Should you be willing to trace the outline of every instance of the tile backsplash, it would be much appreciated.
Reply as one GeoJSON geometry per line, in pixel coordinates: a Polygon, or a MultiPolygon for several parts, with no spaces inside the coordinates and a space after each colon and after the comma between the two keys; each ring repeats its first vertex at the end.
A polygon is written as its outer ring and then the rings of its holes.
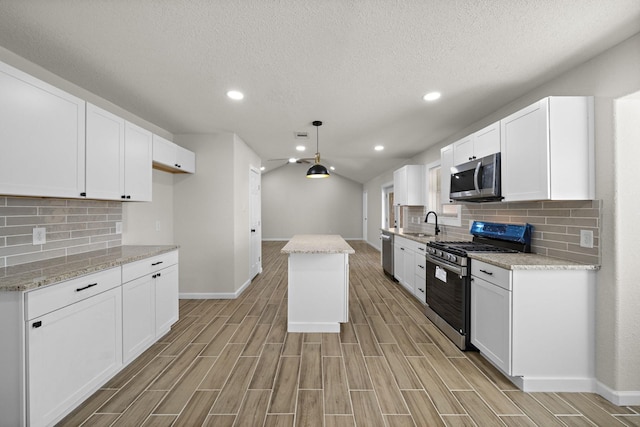
{"type": "Polygon", "coordinates": [[[122,221],[122,201],[108,201],[14,197],[0,197],[0,267],[7,267],[42,260],[112,247],[121,245],[121,234],[116,233],[116,222],[122,221]],[[33,245],[33,227],[46,227],[46,243],[41,245],[33,245]]]}
{"type": "MultiPolygon", "coordinates": [[[[472,204],[462,204],[462,223],[460,227],[446,225],[440,226],[444,240],[471,240],[469,229],[472,221],[477,220],[506,223],[529,223],[533,226],[532,245],[532,252],[543,255],[592,264],[600,264],[600,244],[601,200],[585,200],[578,201],[503,202],[472,204]],[[593,232],[593,248],[580,247],[580,230],[589,230],[593,232]]],[[[405,228],[409,231],[433,233],[433,225],[423,223],[426,211],[424,207],[404,207],[405,228]]]]}

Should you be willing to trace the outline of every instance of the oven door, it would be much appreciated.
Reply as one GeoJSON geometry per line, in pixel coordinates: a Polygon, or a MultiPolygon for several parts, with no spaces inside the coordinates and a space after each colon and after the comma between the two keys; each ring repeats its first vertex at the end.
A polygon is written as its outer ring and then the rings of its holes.
{"type": "Polygon", "coordinates": [[[468,321],[467,317],[468,293],[468,276],[465,268],[449,264],[431,256],[427,255],[426,260],[426,284],[427,294],[426,301],[428,306],[454,329],[463,335],[467,334],[468,321]]]}

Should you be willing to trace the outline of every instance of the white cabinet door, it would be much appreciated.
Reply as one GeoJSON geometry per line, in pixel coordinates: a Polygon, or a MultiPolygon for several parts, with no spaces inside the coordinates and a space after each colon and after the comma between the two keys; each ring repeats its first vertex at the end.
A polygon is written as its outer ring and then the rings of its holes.
{"type": "Polygon", "coordinates": [[[121,291],[118,287],[26,322],[28,417],[28,425],[34,427],[52,425],[89,394],[99,387],[119,369],[122,363],[122,330],[121,291]]]}
{"type": "Polygon", "coordinates": [[[402,284],[404,281],[404,255],[405,251],[398,239],[396,235],[394,243],[394,276],[398,282],[402,284]]]}
{"type": "Polygon", "coordinates": [[[593,97],[548,97],[525,108],[501,120],[502,190],[505,201],[544,200],[586,200],[594,198],[593,97]]]}
{"type": "Polygon", "coordinates": [[[473,160],[473,155],[474,151],[473,144],[473,135],[470,135],[453,143],[453,150],[454,165],[458,165],[473,160]]]}
{"type": "Polygon", "coordinates": [[[424,205],[425,196],[424,191],[426,179],[423,165],[407,165],[393,172],[394,180],[394,204],[405,206],[417,206],[424,205]]]}
{"type": "Polygon", "coordinates": [[[500,122],[498,121],[474,133],[474,159],[483,157],[500,152],[500,122]]]}
{"type": "Polygon", "coordinates": [[[92,104],[87,104],[86,111],[86,194],[87,198],[114,200],[120,200],[125,193],[124,171],[125,163],[125,120],[92,104]]]}
{"type": "Polygon", "coordinates": [[[182,171],[188,173],[195,173],[195,153],[182,147],[178,146],[176,148],[176,159],[177,167],[182,171]]]}
{"type": "Polygon", "coordinates": [[[169,331],[171,327],[178,319],[179,291],[178,265],[177,264],[161,270],[155,274],[155,335],[158,337],[169,331]]]}
{"type": "Polygon", "coordinates": [[[407,169],[403,167],[393,172],[394,190],[394,205],[407,205],[407,169]]]}
{"type": "Polygon", "coordinates": [[[441,164],[440,173],[441,178],[440,182],[441,188],[441,204],[449,204],[453,202],[450,198],[451,174],[451,168],[454,164],[454,160],[453,158],[454,152],[453,145],[449,145],[441,149],[441,164]]]}
{"type": "Polygon", "coordinates": [[[502,174],[501,178],[503,194],[505,201],[525,200],[540,200],[549,199],[550,195],[549,168],[548,120],[548,104],[541,101],[511,115],[501,121],[502,144],[501,148],[502,174]]]}
{"type": "Polygon", "coordinates": [[[155,312],[155,292],[154,294],[155,281],[150,274],[126,283],[122,285],[123,311],[123,359],[124,363],[128,363],[144,351],[154,342],[156,337],[155,312]]]}
{"type": "Polygon", "coordinates": [[[125,130],[124,173],[124,193],[127,200],[138,201],[152,201],[152,133],[140,127],[126,121],[125,130]]]}
{"type": "Polygon", "coordinates": [[[171,172],[195,173],[195,153],[177,145],[176,144],[157,135],[153,135],[153,164],[160,169],[171,172]]]}
{"type": "Polygon", "coordinates": [[[453,165],[458,165],[496,153],[500,152],[500,122],[496,122],[452,144],[454,152],[453,157],[453,165]]]}
{"type": "Polygon", "coordinates": [[[415,254],[410,248],[405,248],[404,253],[403,264],[404,270],[403,268],[404,282],[401,282],[410,293],[414,294],[415,290],[415,254]]]}
{"type": "Polygon", "coordinates": [[[10,195],[79,198],[85,190],[85,105],[84,101],[3,63],[0,63],[0,140],[2,144],[2,155],[0,155],[0,194],[10,195]]]}
{"type": "Polygon", "coordinates": [[[512,343],[511,339],[512,321],[512,309],[511,292],[480,278],[473,276],[471,284],[471,341],[482,353],[486,357],[507,374],[511,372],[512,343]]]}
{"type": "Polygon", "coordinates": [[[426,259],[423,253],[416,252],[414,257],[415,273],[414,291],[414,295],[424,304],[426,304],[426,259]]]}

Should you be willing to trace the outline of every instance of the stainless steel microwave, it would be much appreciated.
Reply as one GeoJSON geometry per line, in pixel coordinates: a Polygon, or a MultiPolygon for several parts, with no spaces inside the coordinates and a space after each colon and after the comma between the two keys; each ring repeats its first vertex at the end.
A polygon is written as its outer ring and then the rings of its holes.
{"type": "Polygon", "coordinates": [[[500,160],[500,153],[496,153],[485,157],[452,167],[451,172],[450,199],[459,201],[476,202],[498,201],[502,199],[501,193],[500,160]]]}

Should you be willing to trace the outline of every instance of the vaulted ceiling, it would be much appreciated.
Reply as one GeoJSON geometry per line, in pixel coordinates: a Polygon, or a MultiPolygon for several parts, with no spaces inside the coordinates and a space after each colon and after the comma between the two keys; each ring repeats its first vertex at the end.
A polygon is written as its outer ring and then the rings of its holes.
{"type": "Polygon", "coordinates": [[[0,45],[66,79],[175,134],[190,133],[235,132],[259,154],[268,170],[285,163],[268,158],[313,157],[316,141],[312,120],[321,120],[320,149],[324,164],[336,166],[336,173],[363,183],[448,137],[546,81],[583,62],[640,31],[640,0],[410,0],[280,0],[1,0],[0,5],[0,45]],[[234,88],[246,94],[242,102],[228,99],[225,92],[234,88]],[[421,97],[433,89],[442,93],[442,98],[430,104],[421,97]],[[306,142],[295,139],[294,132],[310,132],[306,142]],[[294,149],[301,143],[308,147],[303,154],[294,149]],[[374,145],[384,145],[384,151],[373,151],[374,145]]]}

